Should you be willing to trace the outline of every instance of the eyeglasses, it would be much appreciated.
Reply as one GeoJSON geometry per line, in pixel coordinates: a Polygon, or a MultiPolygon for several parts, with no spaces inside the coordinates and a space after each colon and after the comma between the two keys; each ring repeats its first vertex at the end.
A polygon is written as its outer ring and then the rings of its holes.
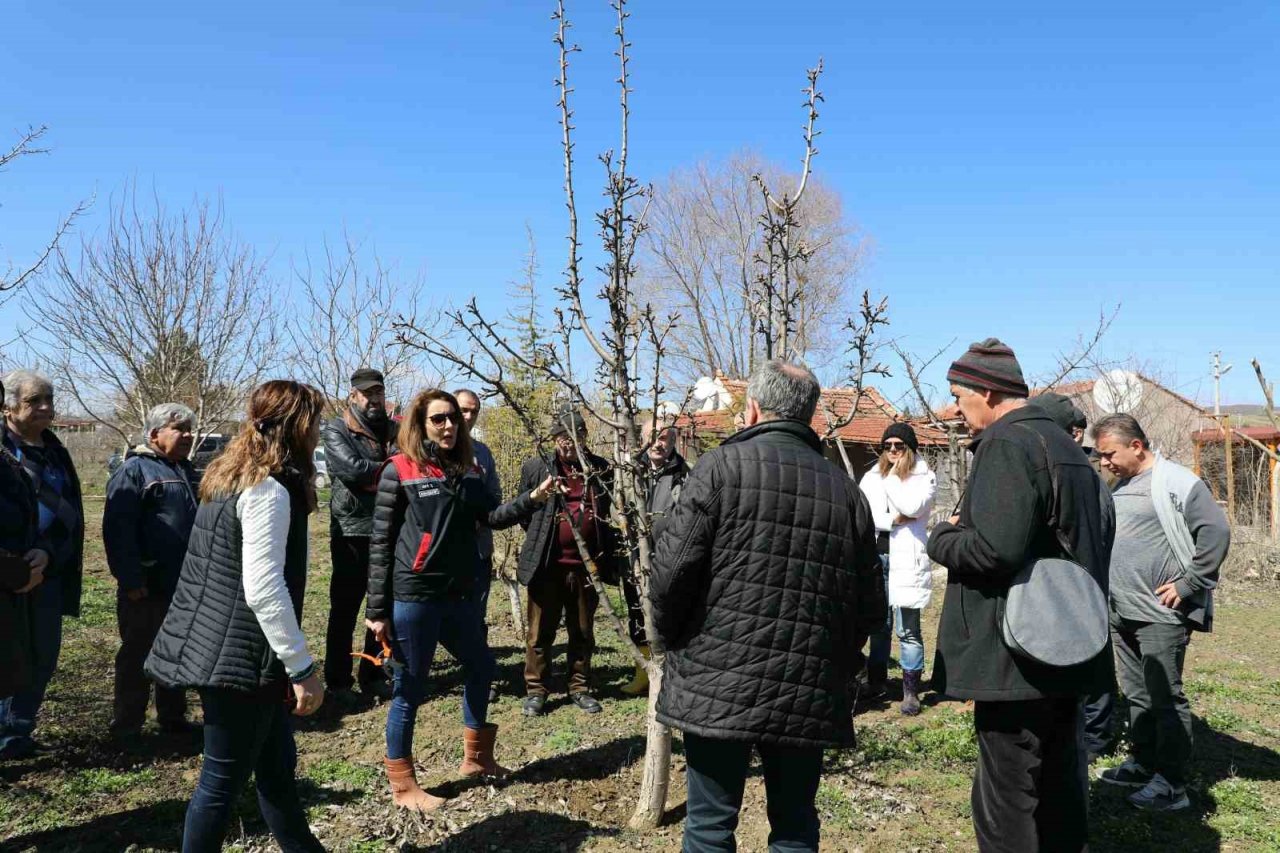
{"type": "Polygon", "coordinates": [[[882,444],[882,449],[887,452],[891,452],[904,450],[906,447],[905,443],[898,441],[889,441],[882,444]]]}
{"type": "Polygon", "coordinates": [[[427,420],[437,427],[442,426],[449,421],[457,422],[458,416],[456,412],[438,413],[427,416],[427,420]]]}

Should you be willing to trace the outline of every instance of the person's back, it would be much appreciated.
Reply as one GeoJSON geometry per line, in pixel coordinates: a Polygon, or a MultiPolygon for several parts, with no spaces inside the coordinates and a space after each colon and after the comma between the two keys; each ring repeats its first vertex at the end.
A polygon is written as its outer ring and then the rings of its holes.
{"type": "Polygon", "coordinates": [[[852,709],[846,687],[860,660],[859,639],[884,617],[885,605],[871,513],[856,483],[822,456],[820,440],[807,424],[818,399],[818,383],[806,369],[775,360],[761,367],[748,386],[746,429],[701,458],[688,477],[656,549],[650,592],[655,638],[666,651],[664,679],[657,705],[658,719],[683,731],[689,790],[685,850],[731,850],[750,753],[757,748],[763,761],[773,842],[816,850],[820,825],[813,802],[821,772],[823,748],[853,744],[852,709]]]}

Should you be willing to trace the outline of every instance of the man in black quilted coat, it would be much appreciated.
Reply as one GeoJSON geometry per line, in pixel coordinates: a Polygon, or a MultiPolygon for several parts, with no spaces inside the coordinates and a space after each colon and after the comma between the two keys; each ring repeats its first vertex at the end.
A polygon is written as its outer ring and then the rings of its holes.
{"type": "Polygon", "coordinates": [[[882,621],[886,607],[871,512],[856,483],[823,456],[820,440],[810,426],[821,387],[808,368],[776,358],[761,367],[748,382],[744,429],[702,457],[689,476],[656,549],[650,589],[655,638],[666,651],[664,679],[658,702],[658,719],[684,732],[688,795],[684,851],[731,850],[752,748],[761,754],[767,793],[771,849],[817,850],[820,823],[814,804],[825,748],[853,745],[852,710],[846,685],[861,666],[860,641],[882,621]]]}

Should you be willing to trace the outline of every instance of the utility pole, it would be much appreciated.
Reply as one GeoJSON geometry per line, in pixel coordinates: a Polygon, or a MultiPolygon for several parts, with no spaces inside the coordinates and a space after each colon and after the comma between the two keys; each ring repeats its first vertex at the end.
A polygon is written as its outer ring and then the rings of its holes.
{"type": "Polygon", "coordinates": [[[1221,365],[1221,354],[1219,350],[1212,353],[1213,363],[1214,399],[1214,416],[1216,420],[1221,417],[1220,405],[1221,401],[1220,388],[1220,383],[1221,377],[1225,375],[1232,369],[1233,365],[1227,364],[1225,367],[1221,365]]]}

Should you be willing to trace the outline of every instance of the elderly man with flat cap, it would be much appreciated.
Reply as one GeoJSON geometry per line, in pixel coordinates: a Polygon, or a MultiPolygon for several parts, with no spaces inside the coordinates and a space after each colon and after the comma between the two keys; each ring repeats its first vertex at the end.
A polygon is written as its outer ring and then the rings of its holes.
{"type": "MultiPolygon", "coordinates": [[[[322,436],[332,488],[330,504],[332,573],[330,585],[330,611],[326,635],[325,681],[328,688],[340,702],[351,704],[355,698],[351,656],[353,635],[368,583],[369,549],[378,472],[393,449],[395,429],[387,413],[384,376],[373,368],[356,369],[351,378],[351,389],[344,412],[323,425],[322,436]]],[[[361,660],[358,675],[361,692],[371,697],[389,698],[390,692],[384,673],[367,660],[361,660]]],[[[379,647],[371,631],[365,631],[364,654],[377,655],[379,647]]]]}

